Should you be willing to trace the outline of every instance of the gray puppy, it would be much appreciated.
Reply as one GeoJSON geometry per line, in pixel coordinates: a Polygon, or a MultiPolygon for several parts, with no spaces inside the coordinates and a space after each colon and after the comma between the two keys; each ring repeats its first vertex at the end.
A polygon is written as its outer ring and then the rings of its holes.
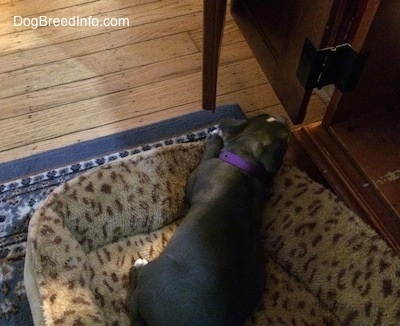
{"type": "Polygon", "coordinates": [[[285,122],[267,115],[261,115],[248,120],[223,120],[220,124],[222,138],[216,133],[207,136],[203,158],[196,170],[191,175],[186,186],[186,196],[190,206],[187,214],[160,256],[149,264],[144,260],[137,260],[131,270],[132,293],[131,300],[132,324],[154,326],[191,326],[222,325],[227,326],[242,325],[257,305],[264,291],[265,285],[265,264],[262,245],[259,231],[261,214],[273,176],[280,167],[286,150],[289,133],[289,128],[285,122]]]}

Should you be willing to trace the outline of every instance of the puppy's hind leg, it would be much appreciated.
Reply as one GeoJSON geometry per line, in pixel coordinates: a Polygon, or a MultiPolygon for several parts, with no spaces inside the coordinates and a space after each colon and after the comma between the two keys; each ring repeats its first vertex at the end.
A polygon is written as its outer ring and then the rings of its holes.
{"type": "Polygon", "coordinates": [[[135,290],[137,286],[138,276],[141,269],[148,263],[147,260],[143,259],[137,259],[131,268],[130,271],[131,292],[130,305],[131,325],[134,326],[146,326],[146,325],[145,321],[141,318],[138,309],[137,300],[135,290]]]}

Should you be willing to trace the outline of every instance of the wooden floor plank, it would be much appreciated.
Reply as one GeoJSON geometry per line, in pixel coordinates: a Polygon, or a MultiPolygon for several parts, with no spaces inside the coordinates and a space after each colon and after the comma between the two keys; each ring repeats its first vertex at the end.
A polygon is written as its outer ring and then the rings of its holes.
{"type": "MultiPolygon", "coordinates": [[[[103,0],[69,0],[47,4],[44,0],[0,0],[0,121],[0,126],[5,136],[0,143],[0,162],[4,162],[159,121],[201,109],[202,25],[203,0],[121,0],[114,2],[103,0]],[[9,18],[16,14],[32,17],[41,13],[51,13],[52,17],[69,17],[76,14],[100,18],[109,17],[128,17],[130,25],[110,28],[102,27],[59,28],[43,27],[36,30],[12,26],[9,18]]],[[[230,15],[228,10],[221,55],[217,104],[238,103],[248,116],[265,112],[285,115],[284,110],[230,15]]],[[[319,98],[314,95],[311,101],[307,122],[320,119],[325,108],[319,98]]]]}
{"type": "MultiPolygon", "coordinates": [[[[4,141],[11,148],[25,145],[22,139],[28,139],[27,133],[31,134],[29,141],[36,142],[91,128],[103,125],[105,120],[110,123],[164,109],[182,105],[186,102],[192,103],[200,98],[201,73],[197,72],[151,84],[151,87],[143,86],[102,96],[41,111],[9,119],[2,129],[5,134],[4,141]],[[43,128],[43,123],[53,126],[55,130],[49,133],[48,128],[43,128]],[[24,126],[29,125],[29,130],[24,126]]],[[[257,85],[266,78],[257,66],[246,61],[242,61],[221,67],[220,78],[221,82],[218,88],[219,94],[223,95],[232,91],[242,89],[245,85],[249,87],[257,85]],[[245,68],[249,72],[245,74],[241,73],[245,68]]],[[[0,151],[6,149],[0,143],[0,151]]],[[[276,98],[269,98],[277,102],[276,98]]]]}
{"type": "Polygon", "coordinates": [[[62,60],[56,62],[0,74],[0,97],[4,98],[34,91],[58,85],[70,83],[76,81],[95,77],[131,68],[145,65],[154,62],[166,60],[174,56],[181,56],[184,54],[190,54],[198,52],[197,48],[188,34],[189,33],[181,33],[166,37],[142,42],[138,44],[132,44],[102,51],[99,53],[88,54],[80,57],[62,60]]]}
{"type": "MultiPolygon", "coordinates": [[[[33,0],[27,5],[26,1],[17,2],[17,4],[12,6],[3,6],[4,11],[0,15],[0,35],[5,34],[12,33],[16,31],[22,32],[32,30],[32,26],[21,24],[19,19],[15,20],[18,26],[9,23],[10,18],[14,21],[13,16],[20,16],[24,18],[37,18],[41,16],[48,18],[64,18],[69,19],[75,17],[85,18],[90,16],[95,17],[101,17],[99,13],[111,18],[120,16],[116,12],[130,12],[133,8],[137,8],[141,5],[159,1],[157,0],[128,0],[108,1],[78,0],[62,2],[56,1],[33,0]]],[[[38,30],[42,29],[48,27],[39,27],[38,30]]]]}
{"type": "MultiPolygon", "coordinates": [[[[78,39],[126,28],[126,26],[105,27],[107,26],[91,27],[44,27],[36,29],[25,28],[15,34],[13,25],[13,30],[4,35],[0,36],[0,44],[2,44],[0,55],[13,53],[34,48],[57,44],[78,39]]],[[[96,14],[98,9],[92,7],[91,3],[79,6],[79,14],[81,17],[92,16],[98,19],[123,17],[129,19],[129,26],[133,27],[155,22],[174,17],[182,16],[202,11],[202,2],[197,0],[185,1],[177,1],[163,0],[119,10],[118,11],[96,14]]],[[[60,11],[52,15],[59,17],[73,17],[77,12],[70,12],[60,11]]],[[[115,2],[101,1],[96,1],[104,4],[115,3],[115,2]]],[[[10,29],[11,22],[5,26],[10,29]]],[[[112,42],[112,38],[108,42],[112,42]]]]}
{"type": "MultiPolygon", "coordinates": [[[[47,88],[6,98],[0,99],[0,106],[2,109],[0,120],[9,118],[20,115],[29,114],[68,103],[73,103],[92,98],[109,94],[120,91],[145,85],[151,86],[150,84],[168,79],[174,77],[181,76],[195,72],[200,72],[202,68],[202,53],[197,53],[180,56],[176,53],[171,59],[150,64],[91,78],[47,88]]],[[[235,62],[252,58],[248,65],[258,67],[246,43],[244,41],[239,43],[229,45],[224,47],[220,60],[221,66],[235,62]]]]}
{"type": "MultiPolygon", "coordinates": [[[[143,126],[185,114],[201,110],[201,100],[196,101],[172,108],[154,112],[141,116],[136,116],[132,118],[101,126],[92,129],[88,129],[54,138],[37,142],[1,152],[0,162],[5,162],[44,152],[52,149],[101,137],[143,126]]],[[[284,114],[284,109],[280,103],[274,104],[269,104],[264,100],[267,98],[259,95],[264,93],[267,97],[271,93],[275,95],[268,83],[246,89],[242,89],[237,91],[218,96],[217,103],[222,104],[236,103],[246,109],[246,113],[249,117],[257,114],[266,113],[278,115],[284,114]]]]}
{"type": "MultiPolygon", "coordinates": [[[[113,134],[117,132],[124,131],[182,115],[201,110],[201,101],[200,98],[193,102],[188,102],[182,105],[171,108],[163,108],[145,115],[135,116],[131,118],[100,126],[91,129],[87,129],[42,141],[36,142],[1,152],[0,161],[6,162],[16,159],[25,157],[70,144],[73,144],[113,134]]],[[[254,110],[266,112],[266,107],[273,108],[280,104],[266,104],[267,97],[259,96],[261,94],[274,94],[268,83],[247,89],[241,89],[237,91],[218,96],[217,100],[219,104],[237,103],[244,107],[250,107],[254,110]]],[[[279,108],[273,112],[279,111],[279,108]]]]}
{"type": "MultiPolygon", "coordinates": [[[[230,15],[228,15],[224,27],[223,45],[228,45],[230,44],[245,40],[233,19],[230,15]]],[[[202,25],[197,28],[190,31],[190,34],[193,40],[199,48],[200,50],[202,47],[202,42],[203,32],[202,25]]]]}
{"type": "Polygon", "coordinates": [[[97,0],[79,0],[59,1],[37,0],[31,0],[29,5],[24,1],[0,0],[0,34],[5,34],[10,31],[6,29],[3,30],[2,27],[4,27],[8,24],[1,24],[7,21],[14,16],[30,17],[35,16],[53,11],[76,6],[81,5],[84,3],[93,2],[97,0]]]}
{"type": "Polygon", "coordinates": [[[117,29],[106,33],[94,35],[90,37],[80,38],[66,42],[46,46],[32,49],[28,49],[22,52],[13,53],[6,56],[0,57],[0,73],[2,73],[44,64],[95,53],[128,45],[172,35],[194,30],[201,30],[202,26],[202,15],[200,11],[189,15],[174,17],[152,23],[121,29],[117,29]]]}

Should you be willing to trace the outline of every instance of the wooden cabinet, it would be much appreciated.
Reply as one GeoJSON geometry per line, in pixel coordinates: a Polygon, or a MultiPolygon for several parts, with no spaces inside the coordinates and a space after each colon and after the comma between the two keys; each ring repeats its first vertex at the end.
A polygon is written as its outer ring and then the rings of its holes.
{"type": "Polygon", "coordinates": [[[400,254],[400,23],[400,2],[388,0],[287,0],[232,0],[232,15],[239,26],[274,89],[294,123],[301,122],[307,109],[308,100],[312,90],[306,90],[299,82],[296,72],[304,42],[307,37],[318,48],[348,43],[358,52],[368,52],[369,56],[355,89],[344,94],[335,89],[323,120],[318,123],[295,130],[291,141],[292,159],[312,175],[320,174],[341,198],[366,221],[371,224],[396,251],[400,254]]]}
{"type": "Polygon", "coordinates": [[[331,12],[336,11],[333,5],[334,0],[304,0],[292,1],[270,0],[266,1],[248,0],[232,0],[232,14],[244,35],[275,91],[291,118],[295,123],[303,120],[312,89],[306,90],[297,79],[296,72],[305,39],[309,38],[318,49],[328,46],[330,37],[333,28],[327,28],[332,22],[331,12]]]}

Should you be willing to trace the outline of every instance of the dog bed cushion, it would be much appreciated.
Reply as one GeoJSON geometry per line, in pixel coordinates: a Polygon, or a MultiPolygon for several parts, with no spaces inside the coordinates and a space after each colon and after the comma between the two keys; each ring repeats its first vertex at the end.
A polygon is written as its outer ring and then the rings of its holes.
{"type": "MultiPolygon", "coordinates": [[[[185,213],[184,192],[187,179],[199,162],[203,151],[203,143],[190,143],[163,147],[114,162],[77,177],[54,190],[30,221],[25,268],[25,284],[35,325],[129,325],[128,305],[130,289],[129,270],[134,261],[139,258],[154,260],[164,248],[185,213]]],[[[271,197],[264,211],[262,231],[265,250],[267,278],[265,294],[259,305],[245,325],[394,325],[400,323],[400,262],[397,256],[376,233],[367,226],[328,190],[310,180],[305,174],[290,166],[283,166],[276,177],[271,197]]]]}

